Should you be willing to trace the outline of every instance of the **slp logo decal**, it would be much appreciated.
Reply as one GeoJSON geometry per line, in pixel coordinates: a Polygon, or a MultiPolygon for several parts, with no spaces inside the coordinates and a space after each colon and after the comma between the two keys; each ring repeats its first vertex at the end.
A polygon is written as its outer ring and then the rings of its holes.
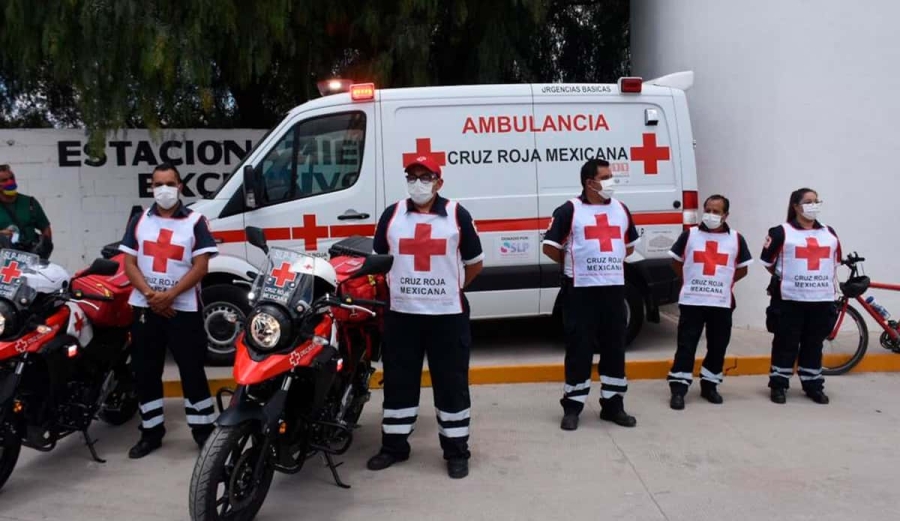
{"type": "Polygon", "coordinates": [[[440,166],[442,167],[446,165],[446,153],[442,151],[431,151],[431,138],[416,138],[416,151],[414,152],[403,154],[403,166],[417,160],[417,158],[424,156],[434,161],[440,166]]]}

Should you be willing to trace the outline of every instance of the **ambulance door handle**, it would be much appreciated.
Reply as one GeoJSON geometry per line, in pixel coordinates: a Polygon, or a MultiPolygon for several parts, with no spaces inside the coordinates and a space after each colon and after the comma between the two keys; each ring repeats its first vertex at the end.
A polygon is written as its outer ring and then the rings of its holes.
{"type": "Polygon", "coordinates": [[[351,209],[349,209],[337,217],[339,221],[340,220],[362,220],[369,219],[370,215],[367,213],[361,213],[351,209]]]}

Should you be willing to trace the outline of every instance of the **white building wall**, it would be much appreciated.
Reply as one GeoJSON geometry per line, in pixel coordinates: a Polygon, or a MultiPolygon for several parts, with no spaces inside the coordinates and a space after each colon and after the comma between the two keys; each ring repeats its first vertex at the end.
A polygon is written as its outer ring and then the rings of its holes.
{"type": "MultiPolygon", "coordinates": [[[[783,221],[790,192],[804,185],[816,189],[825,204],[820,219],[836,228],[846,252],[856,250],[868,259],[865,270],[873,279],[900,283],[900,204],[900,169],[897,158],[900,153],[900,42],[897,31],[900,3],[890,0],[851,2],[839,0],[632,0],[631,30],[634,73],[648,78],[683,70],[695,70],[695,87],[688,92],[695,140],[701,198],[720,191],[732,201],[731,224],[746,236],[754,256],[759,254],[767,229],[783,221]]],[[[738,284],[735,325],[763,328],[768,275],[757,261],[748,278],[738,284]]],[[[896,315],[900,317],[900,293],[876,292],[876,297],[896,315]]]]}
{"type": "Polygon", "coordinates": [[[36,197],[46,212],[53,230],[55,248],[51,258],[72,272],[85,266],[99,256],[102,246],[121,239],[132,205],[150,206],[152,199],[147,180],[155,165],[167,159],[175,162],[185,181],[186,191],[194,197],[184,197],[187,202],[195,200],[200,193],[217,189],[241,159],[265,132],[261,130],[166,130],[152,137],[147,130],[133,130],[108,137],[106,150],[107,158],[103,166],[92,166],[84,148],[87,140],[83,131],[77,130],[0,130],[0,164],[7,163],[11,165],[21,192],[36,197]]]}

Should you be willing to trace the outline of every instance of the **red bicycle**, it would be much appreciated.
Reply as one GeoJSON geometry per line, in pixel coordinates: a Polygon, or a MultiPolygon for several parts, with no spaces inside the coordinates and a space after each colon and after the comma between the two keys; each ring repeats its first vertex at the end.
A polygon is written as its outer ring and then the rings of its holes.
{"type": "Polygon", "coordinates": [[[861,361],[867,349],[869,340],[869,331],[862,314],[849,303],[851,299],[855,300],[883,330],[880,336],[881,347],[900,354],[900,324],[895,320],[888,320],[863,298],[869,288],[893,291],[900,291],[900,285],[874,282],[862,273],[860,264],[866,260],[854,252],[840,263],[850,269],[850,275],[846,282],[839,283],[842,295],[836,302],[837,316],[834,328],[826,340],[823,352],[823,373],[827,375],[840,375],[848,372],[861,361]]]}

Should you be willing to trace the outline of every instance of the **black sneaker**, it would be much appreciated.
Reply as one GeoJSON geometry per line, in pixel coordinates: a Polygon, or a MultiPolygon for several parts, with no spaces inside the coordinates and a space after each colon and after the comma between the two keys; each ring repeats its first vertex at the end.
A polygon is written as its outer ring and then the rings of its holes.
{"type": "Polygon", "coordinates": [[[771,402],[778,404],[786,404],[786,390],[781,388],[771,388],[771,402]]]}
{"type": "Polygon", "coordinates": [[[154,440],[142,438],[131,448],[128,455],[130,459],[140,459],[148,455],[152,452],[161,447],[161,440],[154,440]]]}
{"type": "Polygon", "coordinates": [[[602,420],[611,422],[624,427],[635,427],[637,422],[635,417],[628,415],[623,409],[619,409],[613,412],[607,412],[606,410],[602,410],[600,414],[600,419],[602,420]]]}
{"type": "Polygon", "coordinates": [[[813,401],[818,404],[823,404],[821,405],[829,404],[830,401],[828,396],[821,390],[812,391],[806,392],[806,395],[813,401]]]}
{"type": "Polygon", "coordinates": [[[713,404],[722,404],[724,401],[723,397],[720,395],[715,387],[705,387],[701,389],[701,396],[709,402],[713,404]]]}
{"type": "Polygon", "coordinates": [[[199,427],[192,430],[192,436],[196,443],[197,443],[198,447],[202,449],[208,439],[214,431],[215,427],[211,425],[207,427],[199,427]]]}
{"type": "Polygon", "coordinates": [[[570,413],[566,413],[563,417],[561,421],[560,428],[567,431],[573,431],[577,429],[579,422],[579,418],[578,414],[570,413]]]}
{"type": "Polygon", "coordinates": [[[377,471],[386,469],[396,463],[408,460],[410,456],[399,456],[385,452],[380,452],[368,460],[367,465],[368,470],[377,471]]]}
{"type": "Polygon", "coordinates": [[[685,406],[684,396],[680,394],[672,394],[670,400],[670,405],[671,409],[676,410],[684,410],[685,406]]]}
{"type": "Polygon", "coordinates": [[[448,476],[453,479],[461,479],[468,476],[468,460],[464,459],[451,459],[447,461],[447,466],[448,476]]]}

